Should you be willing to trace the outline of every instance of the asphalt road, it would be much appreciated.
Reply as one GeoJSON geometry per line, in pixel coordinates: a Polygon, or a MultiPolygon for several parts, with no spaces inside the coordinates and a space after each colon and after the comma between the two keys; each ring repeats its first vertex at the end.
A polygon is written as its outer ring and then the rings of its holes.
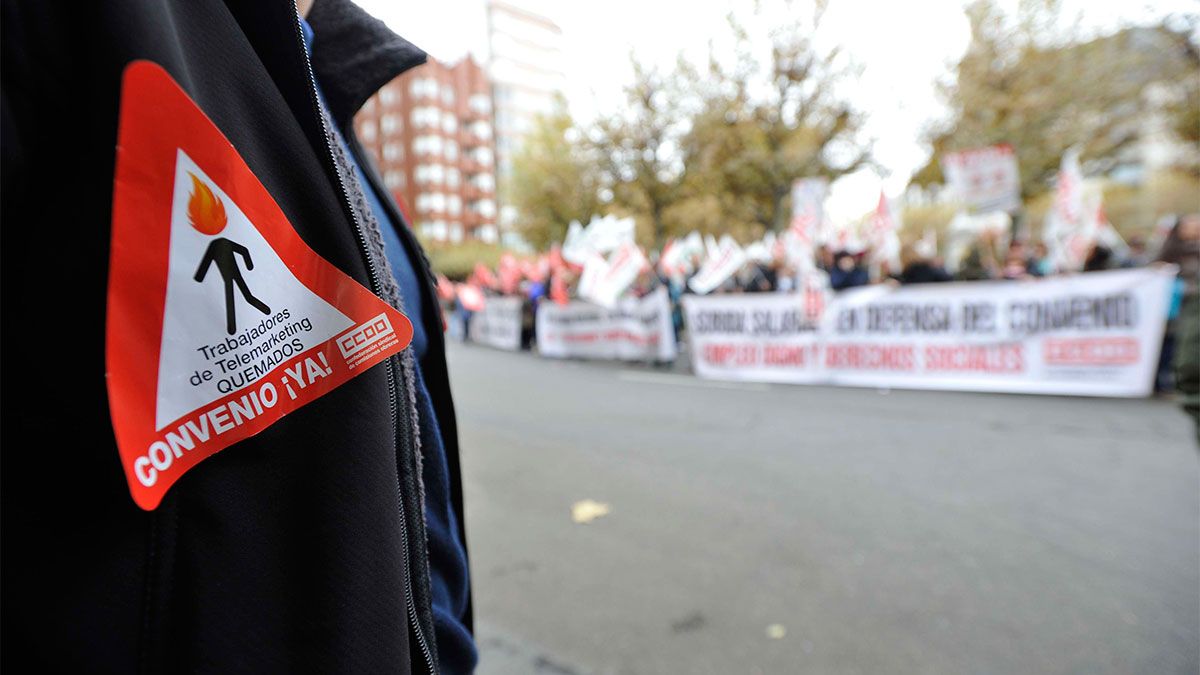
{"type": "Polygon", "coordinates": [[[518,673],[1047,673],[1192,674],[1200,668],[1200,460],[1185,417],[1167,402],[708,383],[683,375],[609,364],[551,361],[479,347],[452,345],[449,353],[461,435],[482,675],[518,673]],[[611,509],[585,525],[573,522],[572,505],[587,498],[611,509]]]}

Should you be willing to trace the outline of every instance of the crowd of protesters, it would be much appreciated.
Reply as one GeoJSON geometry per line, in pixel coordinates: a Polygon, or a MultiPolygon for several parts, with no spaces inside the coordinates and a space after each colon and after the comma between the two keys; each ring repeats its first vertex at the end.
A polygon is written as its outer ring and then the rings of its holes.
{"type": "MultiPolygon", "coordinates": [[[[961,255],[954,268],[949,268],[931,241],[922,240],[901,246],[891,261],[874,256],[871,247],[847,248],[815,246],[812,265],[793,265],[778,247],[767,260],[749,260],[711,292],[717,294],[797,292],[816,279],[834,293],[874,284],[908,285],[962,281],[1030,280],[1079,271],[1086,273],[1159,264],[1176,264],[1180,270],[1173,288],[1155,391],[1173,391],[1178,384],[1200,389],[1200,383],[1179,383],[1171,365],[1179,360],[1190,373],[1199,355],[1176,347],[1188,343],[1200,322],[1200,214],[1189,214],[1166,222],[1155,242],[1134,236],[1117,248],[1097,242],[1091,245],[1079,270],[1061,270],[1045,243],[1010,237],[1000,231],[982,231],[961,255]]],[[[565,303],[579,296],[580,267],[563,263],[558,249],[533,261],[518,262],[510,256],[496,271],[479,264],[464,284],[457,287],[442,279],[443,298],[459,323],[456,332],[468,340],[470,316],[490,294],[523,297],[522,346],[529,349],[535,341],[535,319],[539,304],[550,301],[565,303]]],[[[676,333],[684,329],[680,298],[693,291],[690,282],[702,267],[701,253],[694,252],[685,274],[668,274],[653,253],[626,293],[639,298],[665,286],[671,299],[676,333]]]]}

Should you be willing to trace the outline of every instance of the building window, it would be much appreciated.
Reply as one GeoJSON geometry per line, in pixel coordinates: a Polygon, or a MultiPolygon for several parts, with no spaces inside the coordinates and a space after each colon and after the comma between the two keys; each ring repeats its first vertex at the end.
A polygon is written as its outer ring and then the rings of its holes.
{"type": "Polygon", "coordinates": [[[389,105],[395,102],[398,94],[390,87],[384,87],[380,92],[380,100],[383,105],[389,105]]]}
{"type": "Polygon", "coordinates": [[[461,223],[454,223],[450,225],[449,234],[449,238],[452,243],[458,243],[462,241],[463,237],[463,229],[461,223]]]}
{"type": "Polygon", "coordinates": [[[461,198],[457,195],[450,195],[446,201],[446,210],[450,215],[457,216],[461,214],[462,210],[462,203],[461,198]]]}
{"type": "Polygon", "coordinates": [[[410,85],[410,93],[415,97],[431,97],[436,98],[438,91],[438,84],[436,80],[432,78],[415,78],[410,85]]]}
{"type": "Polygon", "coordinates": [[[392,189],[402,189],[405,185],[405,179],[403,171],[393,170],[385,171],[384,181],[387,188],[392,189]]]}
{"type": "Polygon", "coordinates": [[[380,126],[383,134],[390,135],[399,131],[401,125],[401,121],[398,115],[389,113],[382,116],[380,122],[380,126]]]}
{"type": "Polygon", "coordinates": [[[442,119],[442,130],[448,134],[456,133],[458,125],[456,117],[451,112],[444,112],[442,119]]]}
{"type": "Polygon", "coordinates": [[[425,238],[431,239],[437,241],[441,241],[445,239],[444,224],[438,221],[426,221],[421,223],[420,227],[421,233],[425,238]]]}
{"type": "Polygon", "coordinates": [[[417,196],[417,205],[418,211],[426,211],[441,212],[445,210],[446,206],[446,195],[438,192],[424,193],[417,196]]]}
{"type": "Polygon", "coordinates": [[[482,164],[488,165],[492,163],[493,157],[491,149],[487,147],[477,147],[470,152],[470,158],[473,160],[482,164]]]}
{"type": "Polygon", "coordinates": [[[438,241],[444,241],[447,237],[447,222],[439,220],[424,221],[419,227],[423,236],[438,241]]]}
{"type": "Polygon", "coordinates": [[[376,137],[376,128],[375,124],[371,122],[368,122],[361,125],[359,132],[360,140],[366,143],[370,143],[374,141],[376,137]]]}
{"type": "Polygon", "coordinates": [[[413,126],[417,128],[426,128],[430,127],[435,128],[439,126],[441,119],[441,112],[436,106],[421,106],[413,109],[411,116],[413,126]]]}
{"type": "Polygon", "coordinates": [[[485,114],[491,112],[491,102],[489,98],[486,94],[473,94],[468,101],[468,106],[474,111],[485,114]]]}
{"type": "Polygon", "coordinates": [[[449,106],[453,105],[455,101],[455,92],[452,86],[447,85],[442,88],[441,95],[442,101],[444,105],[449,106]]]}
{"type": "Polygon", "coordinates": [[[479,138],[486,139],[490,139],[492,134],[491,125],[485,121],[480,120],[473,122],[470,126],[470,131],[479,138]]]}
{"type": "Polygon", "coordinates": [[[413,144],[413,149],[418,155],[427,154],[441,155],[443,153],[444,141],[442,137],[438,135],[422,135],[414,139],[413,144]]]}
{"type": "Polygon", "coordinates": [[[457,143],[453,140],[448,139],[445,143],[445,156],[447,160],[452,161],[457,160],[459,148],[457,143]]]}
{"type": "Polygon", "coordinates": [[[456,188],[460,185],[461,177],[459,170],[455,168],[449,168],[445,174],[445,181],[447,186],[451,188],[456,188]]]}
{"type": "Polygon", "coordinates": [[[438,164],[423,164],[416,167],[414,178],[418,184],[435,183],[441,183],[445,178],[445,170],[443,166],[438,164]]]}
{"type": "Polygon", "coordinates": [[[481,173],[474,176],[470,179],[470,183],[474,186],[485,191],[490,191],[495,189],[495,181],[493,175],[490,173],[481,173]]]}
{"type": "Polygon", "coordinates": [[[471,210],[486,218],[493,218],[496,213],[495,203],[489,199],[484,199],[478,201],[473,204],[471,210]]]}
{"type": "Polygon", "coordinates": [[[495,225],[483,225],[476,229],[476,236],[481,240],[488,243],[495,243],[498,238],[498,232],[495,225]]]}
{"type": "Polygon", "coordinates": [[[401,160],[403,157],[403,150],[400,144],[392,142],[384,143],[383,150],[383,160],[391,162],[401,160]]]}

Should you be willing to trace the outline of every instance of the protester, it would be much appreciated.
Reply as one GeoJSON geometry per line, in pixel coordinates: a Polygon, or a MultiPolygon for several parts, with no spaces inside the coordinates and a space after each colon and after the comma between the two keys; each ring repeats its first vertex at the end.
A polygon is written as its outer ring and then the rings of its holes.
{"type": "Polygon", "coordinates": [[[1151,260],[1150,256],[1147,250],[1146,238],[1138,234],[1130,237],[1127,243],[1128,249],[1121,261],[1119,267],[1126,269],[1146,266],[1151,260]]]}
{"type": "Polygon", "coordinates": [[[749,293],[767,293],[774,292],[777,287],[777,270],[772,263],[751,263],[746,268],[746,279],[742,284],[742,291],[749,293]]]}
{"type": "Polygon", "coordinates": [[[1044,241],[1038,241],[1034,246],[1034,250],[1033,254],[1026,263],[1026,268],[1030,275],[1034,277],[1046,277],[1052,275],[1055,271],[1054,265],[1050,255],[1048,247],[1044,241]]]}
{"type": "Polygon", "coordinates": [[[834,265],[830,273],[830,283],[833,290],[838,291],[850,288],[867,285],[870,281],[869,272],[861,263],[861,258],[845,250],[834,253],[834,265]]]}
{"type": "Polygon", "coordinates": [[[790,293],[798,290],[799,286],[797,276],[797,271],[793,266],[785,264],[781,268],[779,272],[776,289],[776,293],[790,293]]]}
{"type": "MultiPolygon", "coordinates": [[[[793,228],[783,233],[771,233],[743,248],[727,234],[719,240],[693,232],[685,239],[670,240],[661,254],[640,252],[643,268],[633,277],[623,265],[635,235],[631,226],[623,243],[609,241],[610,248],[581,257],[595,263],[594,273],[614,278],[607,264],[612,264],[629,282],[618,295],[643,298],[659,283],[667,287],[676,340],[685,329],[681,301],[683,294],[722,295],[777,293],[797,295],[805,317],[818,319],[828,301],[827,293],[871,284],[906,285],[979,280],[1033,280],[1064,272],[1110,269],[1117,259],[1108,245],[1121,243],[1115,230],[1098,229],[1085,265],[1072,266],[1069,253],[1082,241],[1077,237],[1030,241],[1012,237],[1011,222],[1006,218],[982,218],[974,225],[948,235],[948,251],[961,258],[953,276],[948,272],[938,251],[936,230],[926,230],[921,238],[905,244],[883,236],[866,245],[847,232],[836,235],[837,242],[854,246],[836,249],[827,244],[813,244],[793,228]]],[[[580,288],[573,287],[571,296],[608,305],[612,295],[579,295],[580,288]]],[[[1143,246],[1137,237],[1132,238],[1134,256],[1121,258],[1124,264],[1136,264],[1143,246]]],[[[1164,370],[1171,359],[1173,334],[1169,331],[1163,348],[1164,370]]],[[[589,227],[612,225],[609,219],[596,218],[589,227]]],[[[492,273],[479,270],[475,276],[484,280],[492,273]]],[[[1160,378],[1160,387],[1170,379],[1160,378]]]]}
{"type": "Polygon", "coordinates": [[[1083,272],[1090,272],[1103,271],[1111,268],[1113,255],[1112,251],[1109,247],[1095,242],[1091,247],[1085,260],[1083,267],[1083,272]]]}
{"type": "Polygon", "coordinates": [[[1175,386],[1180,395],[1182,408],[1195,420],[1198,443],[1200,440],[1200,214],[1193,213],[1179,219],[1169,232],[1158,258],[1160,262],[1179,266],[1178,281],[1182,284],[1180,309],[1175,325],[1171,326],[1175,333],[1174,366],[1175,386]]]}
{"type": "Polygon", "coordinates": [[[1024,242],[1014,239],[1009,246],[1000,275],[1002,279],[1011,280],[1027,279],[1033,276],[1029,270],[1029,259],[1024,242]]]}
{"type": "MultiPolygon", "coordinates": [[[[3,176],[6,276],[40,280],[37,302],[5,298],[6,319],[14,325],[43,326],[50,296],[69,300],[70,331],[17,331],[5,339],[4,515],[5,664],[35,672],[318,672],[467,673],[475,663],[458,472],[458,444],[433,280],[415,239],[352,135],[351,117],[377,87],[425,60],[424,54],[347,0],[321,0],[304,22],[310,3],[243,2],[167,1],[152,3],[99,3],[87,6],[15,1],[6,3],[3,26],[3,176]],[[172,133],[234,201],[263,190],[271,204],[237,203],[251,219],[279,211],[307,255],[323,258],[360,292],[404,312],[414,327],[410,348],[367,369],[188,470],[149,513],[133,503],[122,472],[105,383],[115,364],[104,360],[106,313],[122,309],[106,301],[106,280],[126,272],[109,266],[115,168],[135,153],[163,159],[164,181],[173,179],[177,148],[118,146],[118,114],[155,107],[141,98],[150,77],[188,107],[188,117],[160,116],[161,129],[121,128],[147,144],[172,133]],[[65,410],[76,448],[48,472],[46,452],[11,452],[18,442],[52,448],[47,431],[63,428],[65,410]],[[33,364],[30,354],[70,355],[33,364]],[[249,177],[236,187],[229,178],[244,170],[249,177]],[[47,260],[66,273],[46,275],[47,260]]],[[[119,242],[146,254],[171,223],[147,217],[145,238],[119,242]]],[[[119,346],[145,350],[144,362],[157,363],[158,333],[119,346]]],[[[281,287],[255,286],[263,306],[281,313],[281,287]]],[[[155,458],[171,465],[170,451],[155,458]]]]}
{"type": "Polygon", "coordinates": [[[998,236],[996,232],[989,230],[981,233],[978,237],[970,246],[959,267],[956,278],[961,281],[971,281],[988,280],[1000,278],[1002,271],[996,260],[995,252],[998,236]]]}
{"type": "Polygon", "coordinates": [[[902,285],[933,283],[952,281],[952,277],[939,265],[935,264],[929,251],[918,250],[918,245],[907,245],[901,248],[901,259],[903,266],[898,279],[902,285]]]}

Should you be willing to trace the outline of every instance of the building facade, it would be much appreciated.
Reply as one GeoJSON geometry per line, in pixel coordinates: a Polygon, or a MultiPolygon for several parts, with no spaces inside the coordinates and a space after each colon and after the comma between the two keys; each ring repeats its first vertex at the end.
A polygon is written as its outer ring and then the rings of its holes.
{"type": "MultiPolygon", "coordinates": [[[[505,182],[511,174],[512,157],[519,148],[521,139],[532,130],[538,116],[553,112],[565,85],[565,76],[561,68],[563,61],[563,33],[556,24],[545,17],[505,2],[490,0],[487,5],[487,23],[489,38],[488,74],[492,82],[496,139],[497,175],[503,197],[505,182]]],[[[515,209],[502,201],[500,212],[501,233],[509,240],[511,226],[516,217],[515,209]]]]}
{"type": "Polygon", "coordinates": [[[388,83],[362,107],[355,120],[356,133],[364,148],[372,154],[388,189],[401,205],[417,232],[426,240],[455,244],[471,238],[493,243],[498,240],[496,185],[496,140],[493,132],[492,87],[483,69],[469,56],[450,66],[431,60],[388,83]]]}

